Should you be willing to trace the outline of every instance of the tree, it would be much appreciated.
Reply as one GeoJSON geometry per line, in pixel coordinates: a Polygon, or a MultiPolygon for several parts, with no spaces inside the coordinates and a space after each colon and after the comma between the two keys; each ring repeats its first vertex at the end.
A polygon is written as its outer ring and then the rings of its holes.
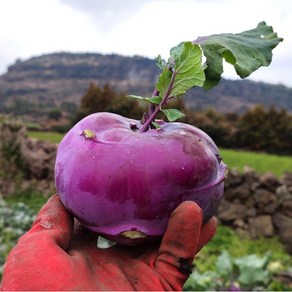
{"type": "Polygon", "coordinates": [[[72,114],[70,115],[75,115],[77,111],[77,107],[73,102],[63,101],[60,106],[61,109],[67,113],[72,114]]]}
{"type": "Polygon", "coordinates": [[[48,118],[51,119],[58,121],[62,116],[62,111],[59,109],[52,109],[48,114],[48,118]]]}
{"type": "Polygon", "coordinates": [[[253,109],[246,113],[239,119],[235,138],[237,146],[257,151],[266,151],[266,152],[282,154],[287,153],[291,153],[292,139],[292,117],[288,114],[286,110],[277,111],[273,106],[266,111],[262,105],[258,105],[253,109]]]}
{"type": "Polygon", "coordinates": [[[137,101],[133,99],[129,99],[124,95],[120,93],[116,93],[107,83],[101,88],[97,86],[92,82],[91,82],[87,91],[81,100],[80,108],[76,115],[74,122],[75,123],[90,114],[98,112],[110,112],[122,115],[123,116],[136,119],[141,119],[146,109],[141,106],[137,101]]]}

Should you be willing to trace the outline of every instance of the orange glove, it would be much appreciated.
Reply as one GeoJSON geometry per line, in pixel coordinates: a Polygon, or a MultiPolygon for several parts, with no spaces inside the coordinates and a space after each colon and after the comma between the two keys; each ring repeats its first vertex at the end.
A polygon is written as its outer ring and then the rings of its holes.
{"type": "Polygon", "coordinates": [[[21,237],[18,243],[10,253],[5,264],[2,282],[2,290],[9,290],[182,290],[183,285],[190,273],[195,254],[212,238],[216,229],[216,219],[212,219],[203,226],[201,209],[194,202],[183,202],[172,214],[167,229],[160,245],[158,242],[135,247],[116,245],[106,249],[101,249],[96,246],[97,235],[84,229],[77,223],[73,229],[73,219],[56,195],[45,204],[39,213],[32,227],[25,235],[21,237]]]}

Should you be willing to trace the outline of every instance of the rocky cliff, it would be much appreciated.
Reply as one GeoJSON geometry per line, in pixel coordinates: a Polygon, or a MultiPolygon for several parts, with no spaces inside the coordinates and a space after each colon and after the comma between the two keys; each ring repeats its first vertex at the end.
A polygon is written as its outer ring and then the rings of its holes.
{"type": "MultiPolygon", "coordinates": [[[[77,54],[71,53],[55,53],[36,57],[23,61],[18,61],[8,68],[8,72],[0,77],[0,113],[8,113],[33,116],[37,119],[41,119],[49,110],[57,108],[69,113],[79,105],[81,98],[92,81],[98,85],[109,84],[114,90],[127,94],[148,95],[152,93],[159,71],[154,60],[137,56],[131,57],[116,55],[106,55],[90,53],[77,54]]],[[[218,87],[206,92],[199,88],[191,89],[184,98],[188,107],[197,110],[201,110],[212,107],[221,112],[235,112],[242,113],[259,103],[269,106],[273,105],[277,108],[284,108],[288,111],[292,111],[292,89],[281,85],[274,85],[243,80],[222,80],[218,87]]]]}

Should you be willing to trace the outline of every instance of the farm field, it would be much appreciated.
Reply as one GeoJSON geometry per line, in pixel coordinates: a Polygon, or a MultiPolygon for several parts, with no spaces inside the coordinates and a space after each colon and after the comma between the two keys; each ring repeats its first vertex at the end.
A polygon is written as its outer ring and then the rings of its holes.
{"type": "MultiPolygon", "coordinates": [[[[262,153],[258,153],[247,151],[224,149],[220,149],[220,153],[225,163],[230,168],[235,168],[239,171],[243,170],[244,166],[248,166],[252,168],[259,173],[271,172],[279,178],[286,170],[292,172],[292,156],[281,156],[269,154],[262,153]]],[[[64,135],[59,133],[53,132],[29,131],[28,135],[35,138],[52,142],[53,143],[59,143],[64,135]]]]}
{"type": "Polygon", "coordinates": [[[53,132],[33,131],[28,131],[28,135],[31,137],[36,138],[42,140],[48,141],[54,143],[58,143],[60,142],[64,135],[60,133],[53,132]]]}
{"type": "Polygon", "coordinates": [[[292,156],[282,156],[270,154],[262,153],[258,153],[249,151],[245,151],[225,149],[220,149],[220,153],[223,160],[230,168],[236,168],[240,171],[243,171],[244,166],[248,166],[254,169],[257,173],[261,173],[270,172],[279,177],[286,171],[292,172],[292,156]]]}

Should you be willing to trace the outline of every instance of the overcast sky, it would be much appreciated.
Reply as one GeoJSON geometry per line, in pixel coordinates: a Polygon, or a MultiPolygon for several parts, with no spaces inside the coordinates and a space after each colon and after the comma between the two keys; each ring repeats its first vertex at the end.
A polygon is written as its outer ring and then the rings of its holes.
{"type": "MultiPolygon", "coordinates": [[[[253,80],[281,84],[292,87],[292,0],[287,0],[0,0],[0,74],[5,73],[8,66],[14,63],[17,58],[24,60],[34,56],[61,51],[80,52],[116,53],[129,56],[138,55],[153,58],[160,54],[165,58],[168,58],[169,49],[182,41],[194,40],[199,36],[221,33],[237,33],[254,28],[259,22],[263,21],[272,26],[279,36],[285,39],[273,52],[273,60],[271,66],[261,68],[249,78],[253,80]]],[[[229,78],[238,78],[232,67],[226,66],[224,77],[229,78]]]]}

